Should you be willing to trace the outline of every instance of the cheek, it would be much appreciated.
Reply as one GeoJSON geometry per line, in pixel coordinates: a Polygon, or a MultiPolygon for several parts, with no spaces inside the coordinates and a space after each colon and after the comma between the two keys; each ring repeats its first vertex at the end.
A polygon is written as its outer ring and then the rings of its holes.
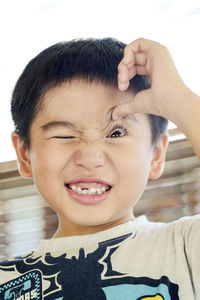
{"type": "Polygon", "coordinates": [[[118,176],[117,181],[118,179],[118,185],[120,188],[120,193],[127,197],[131,195],[137,198],[140,196],[146,186],[148,180],[151,163],[151,157],[148,152],[141,149],[135,149],[129,149],[129,151],[125,151],[123,155],[118,155],[115,157],[116,161],[116,172],[118,176]]]}
{"type": "Polygon", "coordinates": [[[116,152],[117,151],[113,151],[112,153],[113,160],[115,160],[115,165],[119,172],[121,172],[128,176],[131,174],[133,176],[137,174],[145,174],[149,171],[151,163],[151,152],[147,150],[145,150],[145,146],[143,147],[138,147],[136,146],[134,147],[130,145],[127,145],[124,149],[120,149],[116,152]]]}
{"type": "Polygon", "coordinates": [[[31,154],[31,163],[33,172],[33,176],[36,182],[37,181],[42,181],[40,182],[46,181],[46,185],[51,184],[51,181],[55,180],[56,176],[58,180],[58,178],[68,159],[67,151],[61,151],[59,148],[59,152],[57,148],[58,147],[42,147],[42,146],[37,149],[37,151],[33,151],[31,154]],[[47,178],[48,176],[48,180],[47,182],[47,178]]]}

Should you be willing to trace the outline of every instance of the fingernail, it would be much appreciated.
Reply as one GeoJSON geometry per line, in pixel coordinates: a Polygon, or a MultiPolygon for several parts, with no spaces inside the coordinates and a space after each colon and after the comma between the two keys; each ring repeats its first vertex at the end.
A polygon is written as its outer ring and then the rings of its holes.
{"type": "Polygon", "coordinates": [[[112,113],[112,117],[111,115],[113,121],[116,121],[120,119],[122,117],[120,116],[119,116],[115,110],[117,109],[115,108],[112,113]]]}
{"type": "Polygon", "coordinates": [[[112,120],[115,121],[119,120],[120,118],[118,115],[114,114],[112,114],[112,120]]]}
{"type": "Polygon", "coordinates": [[[111,115],[111,119],[114,121],[116,121],[118,119],[118,115],[115,113],[116,107],[117,106],[115,106],[112,111],[111,115]]]}

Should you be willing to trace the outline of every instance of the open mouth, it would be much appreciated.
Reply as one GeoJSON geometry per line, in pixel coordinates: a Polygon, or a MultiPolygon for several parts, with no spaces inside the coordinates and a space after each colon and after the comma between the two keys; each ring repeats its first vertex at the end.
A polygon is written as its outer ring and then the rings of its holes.
{"type": "Polygon", "coordinates": [[[79,194],[86,195],[100,195],[109,191],[112,187],[110,186],[104,187],[106,186],[95,188],[96,187],[91,187],[89,188],[77,186],[73,184],[72,185],[68,184],[65,184],[65,185],[68,189],[72,190],[77,193],[79,194]]]}

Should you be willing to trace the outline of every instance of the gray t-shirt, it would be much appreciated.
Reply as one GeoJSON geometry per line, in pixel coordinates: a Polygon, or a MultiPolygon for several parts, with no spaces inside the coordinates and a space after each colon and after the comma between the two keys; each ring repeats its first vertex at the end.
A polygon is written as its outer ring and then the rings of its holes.
{"type": "Polygon", "coordinates": [[[185,217],[170,224],[149,222],[144,216],[101,232],[95,234],[42,240],[38,249],[22,257],[0,262],[0,299],[15,299],[19,300],[32,299],[59,300],[63,299],[78,300],[96,300],[100,299],[119,300],[187,300],[200,299],[200,215],[192,217],[185,217]]]}

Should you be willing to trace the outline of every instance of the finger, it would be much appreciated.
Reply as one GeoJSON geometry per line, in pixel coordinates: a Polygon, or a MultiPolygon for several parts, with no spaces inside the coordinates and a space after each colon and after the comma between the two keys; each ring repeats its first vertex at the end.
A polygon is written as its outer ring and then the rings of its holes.
{"type": "MultiPolygon", "coordinates": [[[[155,58],[155,53],[161,58],[166,56],[166,50],[168,53],[168,49],[167,51],[166,47],[159,43],[148,39],[140,38],[127,45],[124,51],[127,53],[134,53],[135,60],[135,64],[138,65],[142,65],[145,60],[145,56],[143,55],[146,55],[146,60],[150,61],[153,61],[155,58]],[[137,59],[138,57],[138,62],[136,61],[137,59]]],[[[147,65],[147,61],[146,62],[147,65]]]]}
{"type": "Polygon", "coordinates": [[[129,82],[136,74],[136,68],[135,67],[131,69],[133,70],[130,70],[126,69],[126,72],[122,73],[124,72],[118,74],[118,86],[119,90],[123,91],[127,90],[127,89],[129,86],[129,82]]]}
{"type": "Polygon", "coordinates": [[[129,80],[129,70],[126,65],[122,64],[121,65],[119,69],[118,76],[118,81],[121,83],[123,83],[129,80]]]}
{"type": "Polygon", "coordinates": [[[125,64],[123,61],[123,60],[119,63],[118,68],[118,73],[122,72],[124,68],[128,68],[126,69],[131,70],[135,65],[135,59],[133,60],[128,64],[125,64]]]}
{"type": "Polygon", "coordinates": [[[133,113],[133,100],[132,100],[130,101],[129,101],[125,103],[119,105],[115,107],[112,113],[112,119],[115,121],[120,119],[124,117],[125,115],[133,113]]]}
{"type": "Polygon", "coordinates": [[[141,75],[148,75],[149,73],[146,67],[144,66],[136,66],[136,74],[141,75]]]}
{"type": "Polygon", "coordinates": [[[119,79],[122,79],[122,81],[128,80],[129,78],[129,80],[134,76],[136,75],[136,71],[135,64],[130,64],[129,66],[125,65],[122,63],[121,62],[118,66],[118,75],[119,79]],[[124,78],[125,76],[125,80],[124,78]]]}
{"type": "Polygon", "coordinates": [[[137,39],[128,45],[126,47],[124,52],[126,53],[130,53],[131,51],[135,53],[135,54],[141,52],[148,52],[148,51],[152,46],[156,46],[158,43],[151,40],[146,39],[142,38],[138,38],[140,39],[137,39]]]}
{"type": "Polygon", "coordinates": [[[126,91],[128,89],[129,85],[129,81],[125,82],[124,83],[122,82],[118,82],[118,89],[121,91],[126,91]]]}
{"type": "Polygon", "coordinates": [[[124,56],[120,63],[119,63],[118,67],[118,71],[119,75],[124,72],[125,68],[125,67],[130,71],[128,72],[132,72],[133,67],[134,69],[135,63],[135,59],[134,54],[130,48],[126,53],[124,51],[124,56]]]}
{"type": "Polygon", "coordinates": [[[147,60],[147,58],[146,53],[142,52],[138,53],[136,53],[135,56],[135,64],[137,65],[141,65],[146,66],[147,60]]]}
{"type": "Polygon", "coordinates": [[[129,69],[129,80],[130,80],[137,74],[137,70],[135,65],[130,71],[129,69]]]}
{"type": "Polygon", "coordinates": [[[123,63],[127,65],[132,64],[132,63],[135,64],[135,57],[134,52],[131,47],[127,47],[127,45],[124,50],[124,56],[122,60],[123,63]]]}
{"type": "Polygon", "coordinates": [[[133,68],[129,70],[129,69],[124,67],[118,74],[118,81],[121,82],[125,82],[132,79],[136,74],[137,71],[135,65],[133,68]]]}
{"type": "Polygon", "coordinates": [[[128,114],[141,113],[154,114],[154,109],[153,111],[152,105],[150,100],[152,96],[150,90],[145,90],[140,92],[134,96],[131,97],[131,100],[128,101],[115,107],[114,111],[113,109],[112,118],[114,120],[118,120],[122,118],[126,115],[128,114]]]}
{"type": "Polygon", "coordinates": [[[129,84],[128,81],[132,79],[136,74],[141,75],[147,75],[148,73],[146,66],[147,62],[147,56],[145,52],[138,52],[143,49],[147,50],[147,45],[154,43],[156,43],[152,41],[143,39],[139,39],[125,47],[124,52],[124,54],[123,58],[118,66],[118,86],[119,90],[124,91],[128,88],[129,84]]]}

